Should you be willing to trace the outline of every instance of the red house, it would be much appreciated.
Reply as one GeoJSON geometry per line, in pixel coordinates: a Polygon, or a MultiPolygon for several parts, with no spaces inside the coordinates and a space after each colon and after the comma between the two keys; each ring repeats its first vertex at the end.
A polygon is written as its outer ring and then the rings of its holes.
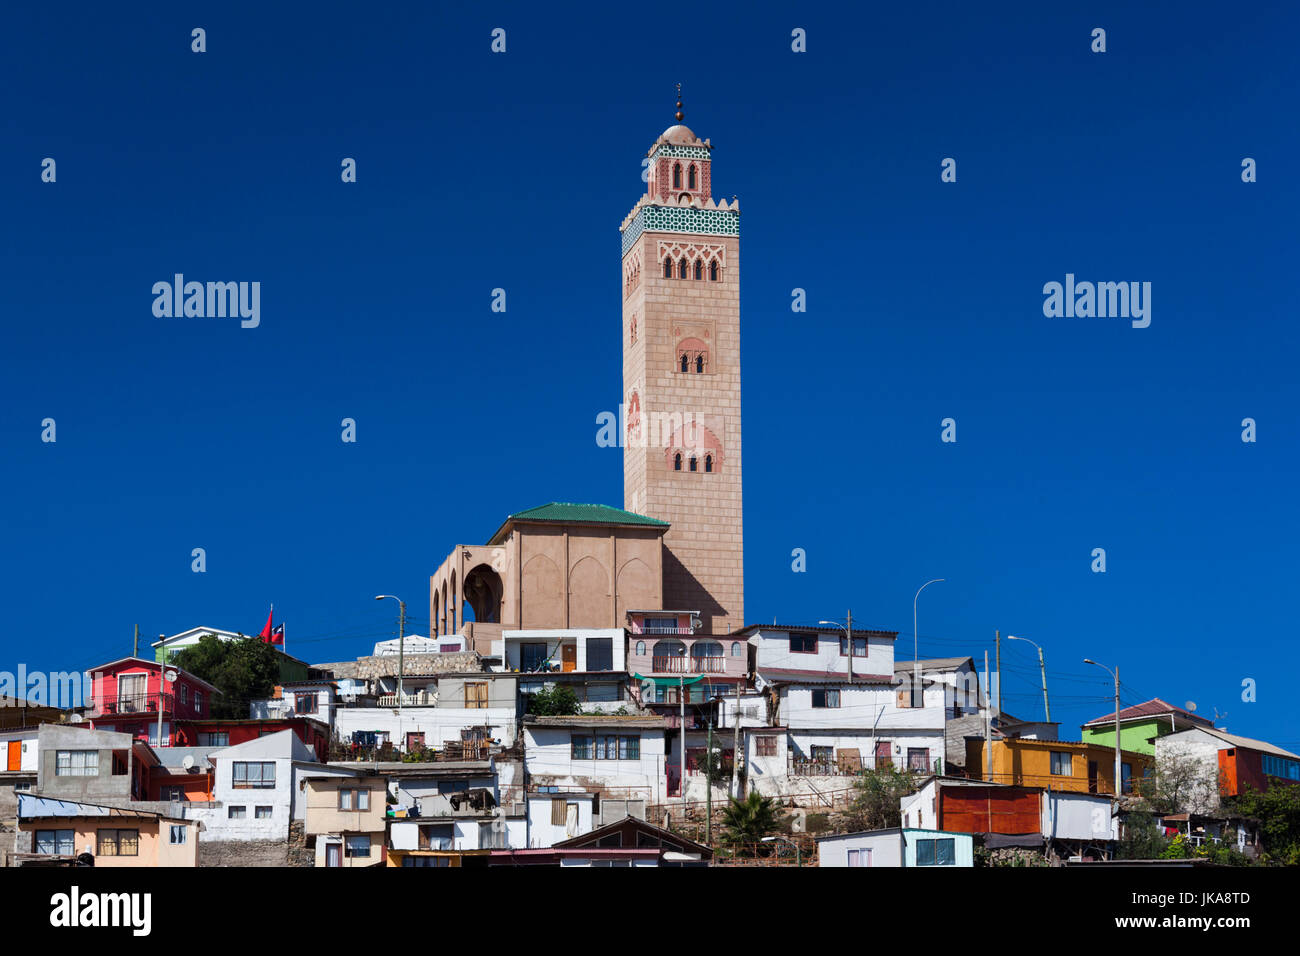
{"type": "Polygon", "coordinates": [[[213,685],[181,669],[141,658],[127,657],[91,669],[94,696],[85,703],[85,721],[91,729],[130,733],[138,739],[146,740],[153,746],[175,746],[178,723],[202,719],[210,715],[211,702],[219,692],[213,685]],[[161,742],[158,736],[161,717],[161,742]]]}

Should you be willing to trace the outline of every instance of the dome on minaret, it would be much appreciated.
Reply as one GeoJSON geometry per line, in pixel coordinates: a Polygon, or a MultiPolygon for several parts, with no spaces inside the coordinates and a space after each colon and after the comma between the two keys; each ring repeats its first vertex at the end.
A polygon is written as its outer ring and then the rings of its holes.
{"type": "Polygon", "coordinates": [[[670,127],[664,131],[660,138],[668,143],[675,145],[691,145],[698,142],[698,138],[689,127],[679,124],[670,127]]]}

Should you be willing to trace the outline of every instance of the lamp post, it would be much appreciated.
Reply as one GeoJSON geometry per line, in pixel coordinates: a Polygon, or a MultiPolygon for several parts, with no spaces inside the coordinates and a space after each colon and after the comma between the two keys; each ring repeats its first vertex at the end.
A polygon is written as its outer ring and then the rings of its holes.
{"type": "Polygon", "coordinates": [[[796,852],[796,865],[801,867],[801,850],[798,844],[784,837],[778,836],[767,836],[762,838],[762,842],[767,843],[778,841],[778,840],[793,846],[796,852]]]}
{"type": "MultiPolygon", "coordinates": [[[[921,685],[917,632],[917,603],[920,593],[931,584],[942,582],[946,579],[935,579],[928,581],[919,588],[914,597],[914,654],[913,695],[921,685]]],[[[913,706],[916,702],[914,696],[913,706]]]]}
{"type": "Polygon", "coordinates": [[[1039,661],[1045,710],[1045,718],[1046,722],[1050,723],[1050,710],[1045,672],[1045,665],[1043,652],[1041,647],[1035,642],[1029,639],[1010,635],[1008,635],[1007,640],[1014,640],[1030,643],[1037,649],[1039,661]]]}
{"type": "Polygon", "coordinates": [[[853,641],[851,627],[852,618],[850,609],[847,614],[848,625],[844,625],[837,622],[826,620],[819,621],[819,625],[837,627],[845,631],[845,636],[848,657],[847,672],[850,683],[853,677],[853,641]]]}
{"type": "Polygon", "coordinates": [[[405,604],[401,599],[389,594],[376,595],[374,600],[382,600],[387,598],[398,600],[399,606],[399,670],[397,686],[398,708],[399,719],[402,713],[404,681],[404,638],[405,604]]]}
{"type": "Polygon", "coordinates": [[[1084,662],[1101,668],[1112,674],[1114,681],[1114,704],[1115,708],[1114,717],[1115,742],[1114,749],[1114,784],[1117,800],[1120,796],[1122,790],[1121,775],[1120,712],[1120,707],[1118,666],[1112,669],[1090,659],[1084,659],[1084,662]]]}

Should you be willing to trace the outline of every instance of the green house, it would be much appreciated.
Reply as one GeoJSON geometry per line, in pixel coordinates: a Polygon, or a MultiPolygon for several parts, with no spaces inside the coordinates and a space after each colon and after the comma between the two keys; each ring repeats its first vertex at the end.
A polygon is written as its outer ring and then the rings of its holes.
{"type": "MultiPolygon", "coordinates": [[[[160,635],[160,638],[151,645],[155,653],[155,660],[164,664],[180,650],[198,643],[204,635],[211,634],[224,641],[242,640],[247,639],[248,635],[209,627],[197,627],[169,636],[160,635]]],[[[280,666],[280,683],[286,683],[310,679],[310,669],[307,663],[288,655],[276,647],[276,651],[280,666]]]]}
{"type": "MultiPolygon", "coordinates": [[[[1120,749],[1155,756],[1154,738],[1180,731],[1196,728],[1213,728],[1212,721],[1156,698],[1149,701],[1119,710],[1120,749]]],[[[1115,716],[1113,712],[1082,724],[1081,742],[1113,747],[1115,736],[1115,716]]]]}

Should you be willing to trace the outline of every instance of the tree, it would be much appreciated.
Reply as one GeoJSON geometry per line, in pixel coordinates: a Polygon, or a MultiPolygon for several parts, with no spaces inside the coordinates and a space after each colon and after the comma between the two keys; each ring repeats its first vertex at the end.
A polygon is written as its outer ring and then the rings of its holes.
{"type": "Polygon", "coordinates": [[[853,783],[856,793],[848,812],[849,824],[854,830],[871,830],[893,828],[901,825],[900,799],[916,790],[916,776],[891,764],[874,769],[864,770],[853,783]]]}
{"type": "Polygon", "coordinates": [[[527,695],[527,713],[536,716],[577,716],[580,712],[580,704],[574,691],[568,685],[555,685],[527,695]]]}
{"type": "Polygon", "coordinates": [[[1134,807],[1126,812],[1123,822],[1123,835],[1116,848],[1115,855],[1117,859],[1159,859],[1166,852],[1167,842],[1156,822],[1156,816],[1151,805],[1141,800],[1134,807]]]}
{"type": "Polygon", "coordinates": [[[734,844],[756,844],[779,827],[778,811],[774,800],[762,796],[756,791],[751,791],[743,801],[731,798],[727,807],[723,809],[724,841],[734,844]]]}
{"type": "Polygon", "coordinates": [[[215,686],[221,693],[211,702],[210,715],[217,718],[247,719],[250,715],[249,705],[252,700],[269,698],[279,680],[280,662],[275,647],[256,638],[243,638],[231,641],[223,641],[213,634],[202,635],[198,643],[185,648],[170,658],[168,663],[189,672],[215,686]]]}
{"type": "Polygon", "coordinates": [[[1300,786],[1276,783],[1261,793],[1248,786],[1242,793],[1228,801],[1236,814],[1260,821],[1260,835],[1267,863],[1292,866],[1300,865],[1300,786]]]}

